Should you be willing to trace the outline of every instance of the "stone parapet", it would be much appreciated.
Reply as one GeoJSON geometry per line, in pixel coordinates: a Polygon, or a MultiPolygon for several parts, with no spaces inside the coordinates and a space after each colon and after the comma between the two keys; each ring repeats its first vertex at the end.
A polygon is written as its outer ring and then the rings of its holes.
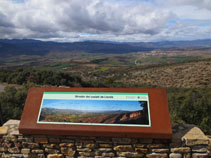
{"type": "Polygon", "coordinates": [[[97,158],[108,158],[112,157],[125,158],[127,157],[132,158],[143,158],[141,157],[154,158],[208,158],[210,151],[209,143],[209,138],[198,128],[192,125],[185,125],[173,124],[173,135],[172,140],[131,138],[87,137],[56,136],[46,135],[25,135],[19,134],[18,130],[19,121],[15,120],[10,120],[2,127],[0,127],[0,157],[4,158],[19,158],[23,157],[30,158],[97,158]]]}

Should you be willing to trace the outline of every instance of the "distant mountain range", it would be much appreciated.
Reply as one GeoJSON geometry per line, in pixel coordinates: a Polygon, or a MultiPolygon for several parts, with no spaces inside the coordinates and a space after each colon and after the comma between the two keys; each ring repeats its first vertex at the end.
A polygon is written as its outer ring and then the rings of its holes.
{"type": "Polygon", "coordinates": [[[200,40],[188,41],[172,41],[150,42],[126,42],[122,43],[118,42],[98,41],[88,41],[68,43],[64,43],[47,41],[43,41],[28,39],[18,40],[20,39],[14,39],[10,40],[6,39],[0,39],[0,56],[3,57],[17,55],[45,55],[49,53],[50,52],[65,52],[80,51],[90,53],[121,53],[138,52],[149,51],[159,49],[174,49],[197,48],[211,48],[211,39],[200,40]]]}

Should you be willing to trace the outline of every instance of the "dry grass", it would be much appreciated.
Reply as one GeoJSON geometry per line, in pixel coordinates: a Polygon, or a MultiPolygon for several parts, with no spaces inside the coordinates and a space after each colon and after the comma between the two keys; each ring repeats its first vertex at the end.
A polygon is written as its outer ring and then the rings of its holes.
{"type": "Polygon", "coordinates": [[[204,61],[190,62],[177,64],[167,65],[156,67],[144,69],[139,69],[133,70],[127,73],[126,77],[123,78],[118,81],[123,82],[131,83],[152,85],[154,85],[164,87],[168,87],[189,88],[193,87],[198,88],[211,88],[211,60],[206,60],[208,61],[204,61]]]}

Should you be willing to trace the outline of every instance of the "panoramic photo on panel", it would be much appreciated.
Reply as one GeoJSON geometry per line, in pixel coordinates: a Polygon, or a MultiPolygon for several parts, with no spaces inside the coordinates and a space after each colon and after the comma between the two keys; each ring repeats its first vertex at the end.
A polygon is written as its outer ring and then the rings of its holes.
{"type": "Polygon", "coordinates": [[[39,122],[58,122],[63,123],[61,122],[74,123],[93,123],[114,124],[132,124],[145,125],[149,125],[147,101],[134,101],[102,100],[64,100],[44,99],[43,102],[41,112],[39,119],[39,122]]]}

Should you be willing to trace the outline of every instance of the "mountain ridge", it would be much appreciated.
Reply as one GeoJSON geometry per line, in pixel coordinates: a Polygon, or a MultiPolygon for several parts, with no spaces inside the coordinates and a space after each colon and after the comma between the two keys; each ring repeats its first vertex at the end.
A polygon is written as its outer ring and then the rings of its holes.
{"type": "Polygon", "coordinates": [[[45,55],[51,52],[67,52],[80,51],[90,53],[107,53],[118,54],[136,52],[143,52],[150,51],[158,49],[172,49],[199,48],[211,48],[211,39],[196,40],[190,41],[171,41],[149,42],[123,42],[101,41],[93,41],[67,42],[60,42],[48,41],[44,41],[29,39],[0,39],[0,55],[3,57],[17,55],[45,55]]]}

